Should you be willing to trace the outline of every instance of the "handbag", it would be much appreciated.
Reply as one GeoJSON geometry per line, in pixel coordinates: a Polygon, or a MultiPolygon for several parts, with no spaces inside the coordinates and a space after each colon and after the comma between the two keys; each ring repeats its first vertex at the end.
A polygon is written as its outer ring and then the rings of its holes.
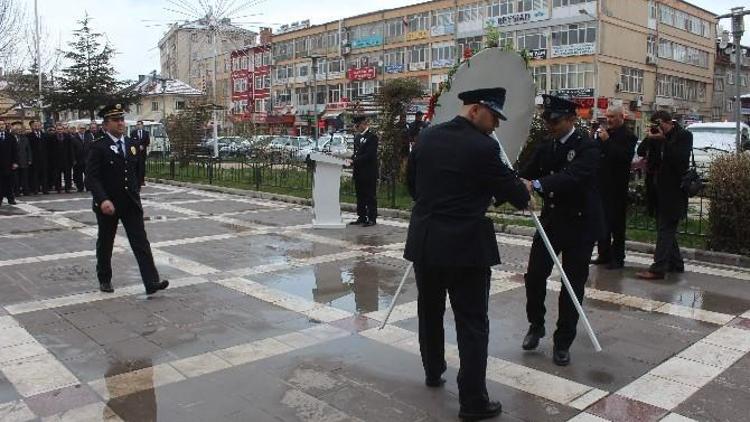
{"type": "Polygon", "coordinates": [[[693,197],[699,194],[704,189],[704,182],[697,170],[693,152],[691,148],[691,165],[682,178],[680,188],[681,186],[682,191],[688,195],[688,197],[693,197]]]}

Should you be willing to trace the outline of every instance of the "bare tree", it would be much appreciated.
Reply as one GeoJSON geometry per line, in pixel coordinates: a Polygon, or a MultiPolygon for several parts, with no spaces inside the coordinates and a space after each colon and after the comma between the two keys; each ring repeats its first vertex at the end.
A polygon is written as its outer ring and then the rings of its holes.
{"type": "Polygon", "coordinates": [[[26,17],[24,8],[21,6],[19,0],[0,0],[0,38],[0,59],[4,64],[11,63],[17,58],[18,48],[19,42],[23,34],[24,28],[26,24],[26,17]]]}

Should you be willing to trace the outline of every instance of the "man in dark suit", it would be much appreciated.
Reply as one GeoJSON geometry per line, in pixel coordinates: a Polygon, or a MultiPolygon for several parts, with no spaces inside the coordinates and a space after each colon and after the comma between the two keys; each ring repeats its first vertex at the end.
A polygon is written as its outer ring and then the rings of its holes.
{"type": "Polygon", "coordinates": [[[23,125],[21,121],[14,121],[12,124],[12,134],[16,140],[18,160],[18,167],[14,174],[13,187],[15,196],[26,196],[30,195],[29,180],[29,169],[32,163],[33,157],[30,144],[28,139],[22,131],[23,125]]]}
{"type": "Polygon", "coordinates": [[[147,295],[168,288],[168,280],[160,281],[144,226],[143,213],[140,196],[140,184],[137,177],[138,153],[136,144],[125,135],[124,109],[118,104],[104,107],[99,113],[106,133],[91,145],[86,166],[87,175],[86,184],[93,197],[93,210],[97,216],[98,234],[96,246],[97,262],[97,273],[101,292],[113,292],[111,258],[118,222],[121,221],[138,264],[147,295]]]}
{"type": "Polygon", "coordinates": [[[86,140],[85,127],[80,125],[76,133],[71,137],[71,141],[74,154],[73,179],[78,192],[83,192],[85,189],[85,184],[84,180],[85,176],[85,164],[90,142],[94,142],[86,140]]]}
{"type": "Polygon", "coordinates": [[[460,362],[458,378],[460,409],[459,417],[470,421],[496,417],[502,410],[500,402],[490,401],[486,387],[487,348],[489,332],[488,306],[491,266],[501,263],[493,223],[485,214],[492,200],[497,204],[509,202],[519,209],[527,208],[530,198],[529,193],[519,178],[501,161],[499,144],[489,136],[505,117],[503,110],[506,91],[502,88],[466,91],[458,96],[465,103],[460,114],[451,121],[425,129],[410,154],[407,169],[408,189],[415,202],[410,221],[404,257],[413,263],[418,291],[419,339],[426,386],[439,388],[445,381],[441,376],[445,371],[443,319],[447,292],[455,316],[460,362]]]}
{"type": "Polygon", "coordinates": [[[354,130],[359,134],[355,137],[354,146],[354,154],[352,158],[353,176],[357,201],[357,209],[358,219],[349,223],[351,225],[359,225],[366,227],[375,225],[377,218],[377,190],[378,168],[378,146],[379,140],[377,136],[369,127],[367,116],[356,116],[353,118],[354,130]]]}
{"type": "Polygon", "coordinates": [[[12,183],[13,173],[18,167],[18,161],[17,144],[14,137],[10,131],[6,130],[6,124],[0,119],[0,206],[2,203],[3,198],[7,198],[9,204],[13,205],[16,204],[12,183]]]}
{"type": "Polygon", "coordinates": [[[592,262],[598,265],[604,265],[611,270],[620,269],[624,267],[627,199],[631,165],[637,141],[637,137],[624,125],[624,115],[622,107],[610,107],[607,112],[607,130],[599,129],[595,134],[595,140],[599,143],[601,152],[598,176],[600,193],[605,217],[604,232],[602,238],[598,240],[598,258],[592,262]]]}
{"type": "MultiPolygon", "coordinates": [[[[541,222],[556,253],[562,255],[562,264],[579,301],[584,298],[584,287],[589,275],[589,266],[594,244],[601,234],[603,221],[600,196],[597,190],[596,179],[600,150],[598,146],[585,131],[577,130],[574,125],[577,119],[575,103],[558,97],[543,95],[544,111],[542,116],[551,138],[540,144],[527,165],[520,173],[527,182],[527,187],[541,195],[544,201],[541,217],[541,222]]],[[[524,350],[536,350],[540,338],[545,336],[545,301],[547,280],[551,273],[553,262],[538,232],[533,239],[525,280],[527,299],[527,316],[530,326],[522,345],[524,350]]],[[[553,362],[561,367],[570,363],[569,349],[576,335],[576,328],[579,316],[566,289],[562,289],[559,296],[559,314],[554,339],[553,362]]]]}
{"type": "Polygon", "coordinates": [[[50,155],[50,167],[52,171],[51,178],[52,176],[51,185],[59,194],[64,189],[65,193],[70,193],[72,186],[72,170],[75,159],[75,155],[71,138],[63,124],[57,124],[52,136],[49,140],[51,143],[50,147],[53,155],[50,155]]]}
{"type": "Polygon", "coordinates": [[[145,163],[147,158],[148,148],[150,144],[150,132],[143,128],[143,121],[138,120],[136,124],[136,128],[131,132],[130,136],[138,145],[139,156],[141,160],[139,166],[138,173],[139,181],[143,187],[145,184],[145,163]]]}
{"type": "Polygon", "coordinates": [[[40,123],[34,119],[29,122],[30,131],[26,134],[31,148],[33,160],[31,164],[29,173],[30,193],[35,194],[41,192],[48,195],[47,156],[47,150],[40,123]]]}
{"type": "Polygon", "coordinates": [[[684,272],[684,263],[677,240],[677,231],[680,220],[686,216],[688,203],[688,195],[681,188],[682,179],[689,168],[693,142],[692,133],[686,130],[673,121],[671,114],[665,111],[656,111],[651,118],[652,126],[647,137],[642,143],[638,151],[645,151],[652,150],[657,151],[659,157],[658,166],[654,169],[655,183],[657,230],[657,237],[654,261],[648,270],[637,273],[638,278],[650,280],[664,279],[666,272],[684,272]]]}

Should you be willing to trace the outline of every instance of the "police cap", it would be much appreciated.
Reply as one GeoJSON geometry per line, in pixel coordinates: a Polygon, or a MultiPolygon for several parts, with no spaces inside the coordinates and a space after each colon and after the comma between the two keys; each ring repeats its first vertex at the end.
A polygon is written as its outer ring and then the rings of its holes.
{"type": "Polygon", "coordinates": [[[474,104],[481,104],[489,108],[500,120],[508,120],[503,110],[506,94],[506,89],[499,87],[497,88],[489,88],[472,90],[463,92],[458,95],[458,98],[463,101],[465,105],[474,104]]]}

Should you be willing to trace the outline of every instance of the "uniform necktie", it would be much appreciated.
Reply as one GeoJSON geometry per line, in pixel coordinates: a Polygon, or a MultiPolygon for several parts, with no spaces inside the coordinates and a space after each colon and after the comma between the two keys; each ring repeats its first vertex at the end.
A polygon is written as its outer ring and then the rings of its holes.
{"type": "Polygon", "coordinates": [[[117,142],[118,148],[123,158],[125,158],[125,153],[123,144],[122,140],[118,140],[117,142]]]}
{"type": "Polygon", "coordinates": [[[140,129],[138,132],[138,136],[139,140],[142,139],[142,133],[140,129]]]}

